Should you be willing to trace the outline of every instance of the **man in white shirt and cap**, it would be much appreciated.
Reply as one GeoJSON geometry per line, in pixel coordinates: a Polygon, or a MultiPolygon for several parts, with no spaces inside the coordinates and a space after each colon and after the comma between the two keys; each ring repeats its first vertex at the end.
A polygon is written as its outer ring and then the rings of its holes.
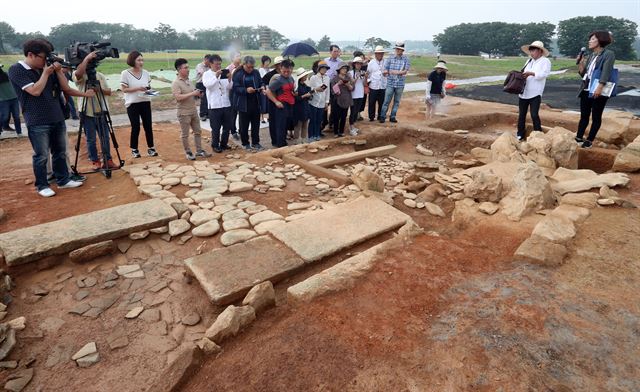
{"type": "Polygon", "coordinates": [[[387,79],[383,74],[384,68],[384,57],[385,51],[382,46],[376,46],[374,52],[374,58],[369,61],[367,69],[367,78],[369,90],[369,98],[368,111],[369,121],[374,121],[380,118],[381,111],[384,101],[387,79]],[[376,116],[376,105],[377,107],[377,118],[376,116]]]}
{"type": "Polygon", "coordinates": [[[519,112],[517,138],[520,142],[526,140],[526,133],[525,124],[527,113],[530,109],[533,126],[533,131],[542,131],[539,110],[541,103],[541,98],[546,83],[546,79],[549,75],[551,70],[551,64],[548,58],[549,52],[541,41],[535,41],[529,45],[524,45],[521,49],[531,57],[527,62],[523,71],[523,75],[526,79],[524,91],[519,96],[519,112]]]}

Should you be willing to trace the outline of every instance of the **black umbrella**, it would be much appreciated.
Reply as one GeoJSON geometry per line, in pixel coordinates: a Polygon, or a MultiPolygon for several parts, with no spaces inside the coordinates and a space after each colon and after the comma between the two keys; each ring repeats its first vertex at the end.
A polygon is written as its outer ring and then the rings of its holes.
{"type": "Polygon", "coordinates": [[[305,56],[319,55],[318,51],[310,45],[305,43],[294,43],[285,48],[281,55],[284,57],[295,57],[302,56],[307,55],[305,56]]]}

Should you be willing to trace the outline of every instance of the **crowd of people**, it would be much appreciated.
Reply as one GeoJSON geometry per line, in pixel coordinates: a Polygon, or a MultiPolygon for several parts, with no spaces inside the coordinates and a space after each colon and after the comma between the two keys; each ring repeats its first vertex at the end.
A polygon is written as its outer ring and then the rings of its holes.
{"type": "MultiPolygon", "coordinates": [[[[383,47],[375,47],[371,58],[357,50],[351,59],[342,60],[339,46],[331,44],[329,57],[315,61],[311,69],[296,68],[293,59],[262,56],[259,65],[254,57],[235,55],[226,69],[219,54],[206,55],[195,68],[195,80],[190,80],[190,65],[184,57],[175,60],[176,78],[172,85],[185,156],[189,161],[212,156],[202,144],[201,121],[209,121],[212,133],[211,148],[213,153],[221,153],[229,148],[229,136],[238,140],[246,151],[263,150],[260,138],[260,126],[268,115],[270,142],[275,147],[318,141],[325,136],[323,129],[331,130],[335,138],[358,134],[357,122],[364,120],[362,113],[366,111],[369,121],[398,123],[397,115],[411,63],[405,52],[404,42],[397,42],[388,58],[383,47]],[[195,150],[191,149],[190,134],[192,134],[195,150]]],[[[37,193],[46,198],[55,195],[48,182],[53,179],[61,189],[79,187],[85,178],[70,172],[65,121],[65,100],[80,96],[79,113],[86,134],[88,155],[94,170],[118,168],[110,157],[109,135],[95,130],[105,127],[102,111],[107,111],[105,96],[112,95],[104,76],[98,72],[96,76],[103,88],[87,87],[87,66],[95,59],[95,54],[88,55],[73,73],[67,73],[58,62],[46,62],[54,47],[45,39],[33,39],[23,44],[24,59],[11,66],[7,75],[0,67],[0,123],[4,131],[9,129],[9,118],[13,114],[15,131],[21,133],[19,102],[33,149],[33,168],[37,193]],[[96,142],[107,155],[99,159],[96,142]],[[75,81],[78,90],[70,87],[69,80],[75,81]]],[[[609,32],[597,31],[589,35],[590,56],[579,57],[579,71],[583,79],[579,95],[581,116],[575,140],[586,148],[591,146],[601,124],[602,113],[610,94],[603,90],[612,73],[615,55],[605,47],[613,41],[609,32]],[[591,129],[587,138],[583,138],[591,116],[591,129]]],[[[144,131],[148,156],[159,156],[154,141],[151,102],[151,76],[144,68],[144,57],[139,51],[131,51],[127,58],[128,69],[121,72],[120,85],[131,126],[130,146],[133,159],[141,157],[138,141],[141,125],[144,131]]],[[[526,140],[525,123],[527,112],[531,113],[534,130],[542,130],[539,111],[546,80],[551,68],[547,50],[539,40],[521,48],[529,57],[522,71],[527,83],[519,97],[518,140],[526,140]]],[[[439,59],[427,79],[425,98],[427,118],[431,117],[446,94],[447,62],[439,59]]]]}

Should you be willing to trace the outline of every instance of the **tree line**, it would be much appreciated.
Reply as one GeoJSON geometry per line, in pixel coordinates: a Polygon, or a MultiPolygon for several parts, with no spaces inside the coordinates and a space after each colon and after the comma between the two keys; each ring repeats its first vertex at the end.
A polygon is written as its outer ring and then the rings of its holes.
{"type": "Polygon", "coordinates": [[[68,24],[61,24],[53,27],[48,35],[38,32],[19,33],[9,24],[5,22],[0,22],[0,53],[7,53],[11,51],[20,51],[23,42],[31,38],[45,38],[52,42],[58,52],[74,41],[89,42],[105,40],[111,42],[112,46],[118,48],[125,53],[135,49],[146,52],[159,50],[178,49],[193,49],[224,50],[232,45],[243,49],[252,50],[260,48],[260,31],[269,31],[271,47],[278,48],[286,44],[290,41],[277,31],[266,26],[233,26],[208,29],[194,29],[187,32],[177,32],[171,25],[160,23],[154,30],[138,29],[131,24],[88,22],[83,22],[68,24]]]}
{"type": "Polygon", "coordinates": [[[536,40],[542,41],[546,47],[550,48],[553,37],[557,34],[557,43],[560,53],[567,56],[576,56],[582,47],[587,47],[588,33],[595,30],[611,31],[615,42],[608,47],[615,52],[617,58],[623,60],[632,60],[636,58],[637,54],[634,49],[634,45],[638,32],[636,23],[628,19],[605,16],[597,17],[578,17],[560,21],[557,27],[553,24],[548,22],[543,22],[523,24],[499,22],[479,23],[464,23],[446,28],[444,32],[434,36],[434,45],[438,46],[443,54],[477,55],[478,52],[497,53],[510,56],[519,55],[521,46],[529,44],[536,40]]]}

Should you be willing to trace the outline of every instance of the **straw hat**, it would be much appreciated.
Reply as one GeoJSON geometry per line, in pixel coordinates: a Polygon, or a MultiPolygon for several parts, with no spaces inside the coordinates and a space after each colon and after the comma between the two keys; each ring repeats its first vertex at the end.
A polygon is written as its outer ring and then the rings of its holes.
{"type": "Polygon", "coordinates": [[[530,55],[529,47],[533,47],[538,48],[542,50],[543,54],[543,56],[547,57],[549,55],[549,51],[545,48],[544,49],[544,44],[540,41],[535,41],[529,45],[523,45],[521,48],[523,52],[529,55],[530,55]]]}
{"type": "Polygon", "coordinates": [[[311,74],[313,74],[313,71],[311,70],[305,70],[305,69],[301,67],[296,70],[296,74],[295,77],[296,79],[300,79],[311,74]]]}
{"type": "Polygon", "coordinates": [[[278,56],[274,58],[273,66],[274,64],[274,66],[279,64],[283,62],[284,60],[285,59],[281,56],[278,56]]]}
{"type": "Polygon", "coordinates": [[[321,61],[319,61],[317,65],[318,69],[323,68],[330,69],[330,66],[323,60],[321,61]]]}
{"type": "Polygon", "coordinates": [[[446,66],[446,62],[444,61],[438,61],[436,65],[435,64],[434,69],[440,68],[445,70],[449,70],[448,69],[446,66]]]}
{"type": "Polygon", "coordinates": [[[383,46],[379,45],[375,47],[374,52],[375,53],[385,53],[385,48],[384,50],[383,46]]]}
{"type": "Polygon", "coordinates": [[[395,46],[394,49],[399,49],[404,51],[405,49],[405,43],[401,41],[397,41],[395,46]]]}

